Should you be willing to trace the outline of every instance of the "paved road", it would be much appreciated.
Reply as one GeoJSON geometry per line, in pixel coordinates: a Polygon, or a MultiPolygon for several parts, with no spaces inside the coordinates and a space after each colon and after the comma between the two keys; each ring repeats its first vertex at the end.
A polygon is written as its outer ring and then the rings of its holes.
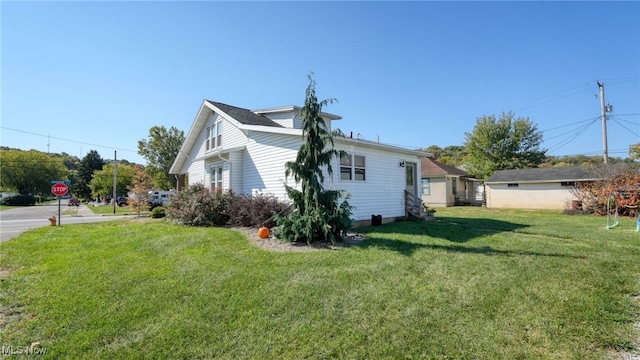
{"type": "MultiPolygon", "coordinates": [[[[58,218],[58,203],[55,204],[26,207],[0,211],[0,243],[9,240],[18,236],[29,229],[45,226],[52,226],[48,219],[54,215],[58,218]]],[[[61,205],[62,216],[60,220],[60,225],[94,222],[119,220],[131,216],[97,216],[84,205],[78,206],[67,206],[67,200],[62,200],[61,205]]]]}

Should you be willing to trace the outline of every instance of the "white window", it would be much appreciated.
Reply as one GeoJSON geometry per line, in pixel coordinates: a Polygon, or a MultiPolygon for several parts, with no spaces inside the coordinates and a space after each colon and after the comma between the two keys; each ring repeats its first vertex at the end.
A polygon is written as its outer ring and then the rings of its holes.
{"type": "Polygon", "coordinates": [[[221,148],[222,146],[222,121],[218,121],[215,125],[216,141],[216,146],[217,148],[221,148]]]}
{"type": "Polygon", "coordinates": [[[222,147],[222,121],[218,121],[212,126],[206,127],[206,151],[211,150],[222,147]]]}
{"type": "Polygon", "coordinates": [[[423,178],[422,181],[422,194],[425,195],[430,195],[430,178],[423,178]]]}
{"type": "Polygon", "coordinates": [[[347,154],[341,158],[340,163],[340,180],[351,180],[362,181],[366,180],[366,176],[365,157],[360,155],[347,154]]]}
{"type": "Polygon", "coordinates": [[[211,177],[210,182],[210,190],[218,189],[222,189],[223,187],[223,167],[221,166],[214,166],[210,168],[210,173],[211,177]]]}
{"type": "Polygon", "coordinates": [[[207,151],[211,149],[211,135],[212,127],[210,126],[206,128],[206,149],[207,151]]]}

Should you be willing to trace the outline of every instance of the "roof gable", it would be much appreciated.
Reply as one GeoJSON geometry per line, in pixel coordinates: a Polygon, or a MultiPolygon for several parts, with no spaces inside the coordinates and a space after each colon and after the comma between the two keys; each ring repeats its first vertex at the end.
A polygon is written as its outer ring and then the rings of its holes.
{"type": "Polygon", "coordinates": [[[452,166],[444,164],[429,158],[421,158],[421,173],[422,177],[437,175],[449,175],[470,176],[467,172],[461,169],[456,168],[452,166]]]}
{"type": "Polygon", "coordinates": [[[256,113],[250,110],[208,100],[204,100],[213,106],[237,121],[242,124],[247,125],[254,125],[265,126],[278,127],[282,128],[283,126],[268,118],[262,115],[256,113]]]}

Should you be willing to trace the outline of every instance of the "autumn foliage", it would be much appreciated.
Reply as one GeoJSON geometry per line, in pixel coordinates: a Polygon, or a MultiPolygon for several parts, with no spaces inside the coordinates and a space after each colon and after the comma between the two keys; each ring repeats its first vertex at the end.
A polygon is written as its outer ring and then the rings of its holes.
{"type": "Polygon", "coordinates": [[[608,199],[611,206],[611,212],[615,211],[616,205],[620,216],[637,216],[640,204],[640,173],[637,168],[629,166],[625,164],[618,164],[614,165],[603,165],[591,168],[595,178],[603,179],[596,181],[577,183],[572,193],[584,204],[585,208],[599,215],[606,215],[608,199]]]}

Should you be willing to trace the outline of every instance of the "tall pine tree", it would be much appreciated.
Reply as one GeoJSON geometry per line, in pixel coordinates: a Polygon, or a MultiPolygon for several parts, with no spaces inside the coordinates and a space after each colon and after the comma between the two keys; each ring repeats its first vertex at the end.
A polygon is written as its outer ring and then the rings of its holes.
{"type": "Polygon", "coordinates": [[[96,150],[91,150],[82,159],[78,168],[78,181],[72,190],[74,194],[80,198],[87,200],[91,199],[91,190],[89,186],[93,177],[94,172],[102,169],[105,163],[105,162],[96,150]]]}
{"type": "Polygon", "coordinates": [[[288,241],[304,241],[310,244],[315,241],[330,241],[335,244],[351,226],[352,207],[348,203],[349,194],[341,190],[325,190],[323,186],[325,168],[330,177],[333,173],[330,161],[335,157],[344,156],[344,151],[335,151],[332,134],[328,131],[324,120],[321,116],[322,107],[334,101],[334,99],[329,99],[318,102],[315,91],[315,83],[311,73],[308,77],[310,82],[306,90],[305,104],[300,114],[303,119],[302,126],[304,141],[299,150],[295,161],[285,163],[285,177],[293,176],[294,180],[299,184],[299,189],[285,185],[288,196],[293,202],[293,211],[285,217],[278,218],[278,224],[280,228],[280,237],[288,241]]]}

